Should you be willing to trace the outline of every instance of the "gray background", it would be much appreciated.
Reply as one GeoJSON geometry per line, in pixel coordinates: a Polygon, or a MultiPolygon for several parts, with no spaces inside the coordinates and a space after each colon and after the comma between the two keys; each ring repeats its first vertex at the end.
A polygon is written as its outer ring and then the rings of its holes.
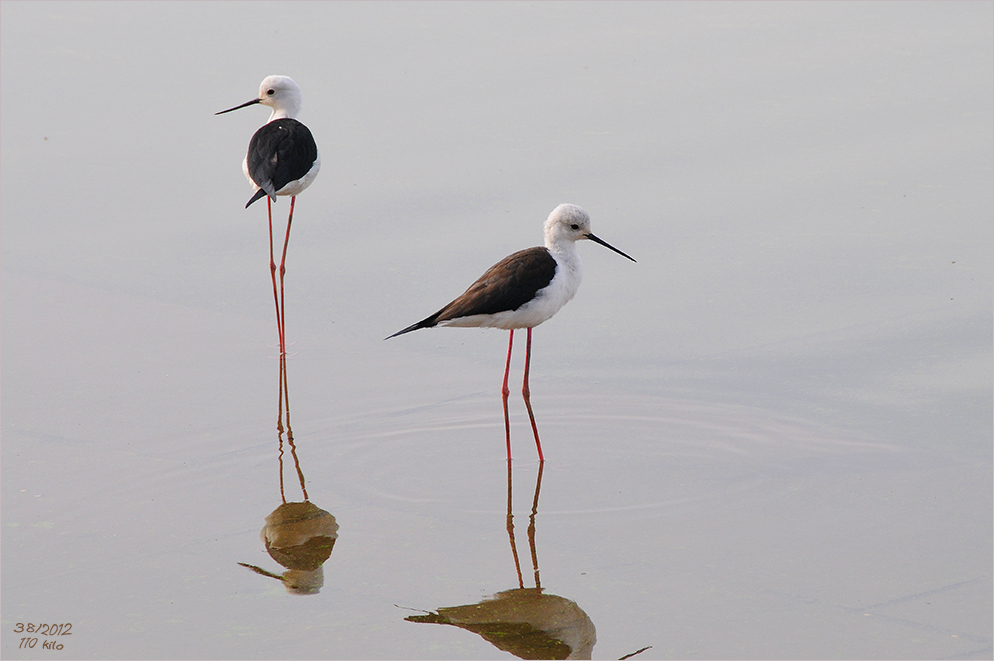
{"type": "MultiPolygon", "coordinates": [[[[614,658],[652,644],[639,658],[991,658],[992,650],[992,283],[994,20],[991,3],[86,3],[0,3],[2,367],[2,655],[37,659],[53,652],[21,649],[16,623],[72,622],[62,656],[85,658],[509,658],[472,632],[404,621],[414,610],[468,604],[518,584],[505,525],[507,480],[499,393],[507,334],[474,329],[430,329],[384,342],[382,338],[438,309],[506,253],[540,243],[542,221],[560,201],[588,209],[595,233],[638,259],[637,265],[585,241],[585,280],[575,300],[535,332],[531,395],[547,456],[536,523],[536,552],[545,591],[575,601],[597,627],[595,657],[614,658]],[[300,598],[237,562],[281,572],[258,540],[264,517],[279,504],[278,367],[264,208],[242,209],[252,192],[239,169],[249,138],[269,115],[258,107],[215,118],[213,113],[254,97],[263,76],[290,74],[304,90],[302,114],[322,150],[323,170],[297,203],[287,271],[288,381],[295,441],[311,501],[335,515],[341,529],[318,595],[300,598]]],[[[538,466],[516,384],[511,399],[516,539],[527,579],[533,576],[525,532],[538,466]]],[[[294,472],[287,466],[287,499],[301,499],[294,472]]],[[[511,381],[520,379],[523,342],[518,345],[511,381]]]]}

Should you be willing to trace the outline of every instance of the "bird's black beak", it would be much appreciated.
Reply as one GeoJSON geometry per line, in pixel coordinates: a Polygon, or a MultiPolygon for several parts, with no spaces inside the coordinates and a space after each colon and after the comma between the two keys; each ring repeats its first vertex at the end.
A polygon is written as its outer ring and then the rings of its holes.
{"type": "Polygon", "coordinates": [[[252,105],[260,103],[262,99],[256,98],[254,99],[234,107],[230,108],[226,110],[215,113],[215,115],[219,115],[252,105]]]}
{"type": "Polygon", "coordinates": [[[615,252],[632,261],[637,263],[635,259],[592,234],[588,233],[584,237],[595,242],[615,252]]]}

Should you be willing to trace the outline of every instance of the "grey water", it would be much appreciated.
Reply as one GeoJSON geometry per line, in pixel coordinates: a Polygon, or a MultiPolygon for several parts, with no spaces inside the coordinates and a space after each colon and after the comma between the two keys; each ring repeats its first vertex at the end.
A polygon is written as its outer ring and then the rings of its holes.
{"type": "MultiPolygon", "coordinates": [[[[994,268],[994,4],[977,2],[125,3],[3,2],[0,6],[0,486],[2,534],[0,654],[5,658],[618,658],[648,647],[633,658],[992,658],[994,268]],[[597,235],[639,260],[637,264],[583,241],[584,281],[575,299],[534,332],[530,395],[547,461],[540,467],[519,388],[525,339],[517,334],[509,406],[513,462],[506,464],[500,387],[508,334],[497,330],[433,329],[381,340],[441,307],[505,254],[541,243],[543,219],[561,201],[583,205],[597,235]],[[285,275],[288,357],[280,371],[264,205],[242,208],[252,192],[240,168],[249,137],[269,116],[261,107],[213,116],[252,97],[267,74],[289,74],[304,90],[301,115],[321,148],[322,172],[296,202],[285,275]]],[[[283,197],[272,207],[278,235],[290,204],[283,197]]]]}

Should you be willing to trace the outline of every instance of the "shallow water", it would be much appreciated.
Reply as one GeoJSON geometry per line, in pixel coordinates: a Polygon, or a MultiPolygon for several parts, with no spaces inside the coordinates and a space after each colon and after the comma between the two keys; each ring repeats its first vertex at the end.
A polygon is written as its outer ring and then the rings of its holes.
{"type": "MultiPolygon", "coordinates": [[[[992,270],[994,51],[990,4],[615,3],[462,3],[196,4],[4,3],[0,8],[2,284],[2,653],[5,658],[499,658],[569,652],[614,659],[650,646],[635,658],[990,658],[992,647],[992,270]],[[499,389],[507,334],[473,329],[437,329],[381,340],[446,303],[498,258],[540,241],[543,218],[564,200],[586,207],[598,235],[638,259],[637,265],[584,241],[585,280],[575,300],[533,334],[532,401],[547,461],[541,468],[516,384],[509,401],[514,462],[507,466],[499,389]],[[239,169],[242,152],[265,112],[212,113],[248,99],[271,72],[292,75],[304,90],[303,120],[322,148],[322,173],[297,202],[288,260],[286,385],[291,430],[276,428],[283,411],[262,208],[241,209],[251,192],[239,169]],[[71,636],[28,635],[27,625],[72,623],[71,636]],[[520,598],[499,623],[492,612],[520,598]]],[[[512,361],[512,380],[521,379],[523,336],[512,361]]]]}

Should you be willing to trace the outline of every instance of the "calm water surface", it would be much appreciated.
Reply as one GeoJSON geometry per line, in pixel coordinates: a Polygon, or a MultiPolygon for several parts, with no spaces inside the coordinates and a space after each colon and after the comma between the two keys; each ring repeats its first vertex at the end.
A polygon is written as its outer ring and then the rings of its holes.
{"type": "MultiPolygon", "coordinates": [[[[2,366],[2,648],[4,658],[616,658],[649,647],[635,658],[991,658],[992,648],[992,270],[994,199],[994,10],[990,3],[4,3],[0,7],[2,366]],[[585,280],[576,299],[534,333],[531,394],[547,460],[540,468],[516,384],[509,399],[514,462],[507,467],[499,390],[507,334],[473,329],[430,329],[384,342],[382,338],[438,309],[506,253],[540,243],[542,221],[560,201],[585,206],[597,235],[637,258],[637,265],[584,241],[585,280]],[[271,73],[291,74],[304,90],[302,114],[321,148],[322,172],[296,205],[286,279],[289,355],[281,372],[269,280],[265,210],[242,208],[251,191],[239,168],[250,135],[269,116],[259,108],[212,116],[251,97],[271,73]]],[[[512,362],[512,379],[521,379],[523,336],[512,362]]]]}

